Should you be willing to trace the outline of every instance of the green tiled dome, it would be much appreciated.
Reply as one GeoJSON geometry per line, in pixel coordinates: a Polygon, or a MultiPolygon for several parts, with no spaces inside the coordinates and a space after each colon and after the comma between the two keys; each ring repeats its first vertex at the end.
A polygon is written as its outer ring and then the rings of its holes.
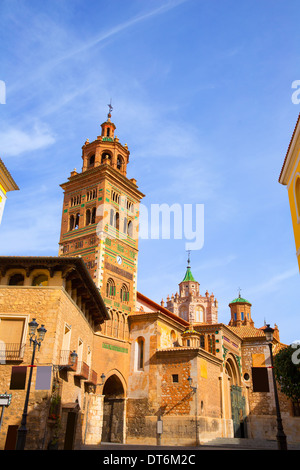
{"type": "Polygon", "coordinates": [[[190,267],[188,267],[184,278],[182,282],[184,282],[191,281],[196,282],[191,272],[190,267]]]}
{"type": "Polygon", "coordinates": [[[247,300],[239,296],[239,297],[231,301],[230,304],[235,303],[248,303],[250,305],[252,304],[247,300]]]}

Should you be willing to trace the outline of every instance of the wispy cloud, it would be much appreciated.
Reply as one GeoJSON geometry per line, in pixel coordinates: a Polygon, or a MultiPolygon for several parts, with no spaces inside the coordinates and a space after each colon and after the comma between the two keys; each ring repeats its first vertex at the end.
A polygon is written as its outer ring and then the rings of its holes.
{"type": "Polygon", "coordinates": [[[39,124],[35,124],[33,128],[27,131],[22,130],[14,127],[10,127],[0,132],[0,153],[6,156],[16,156],[22,153],[36,150],[47,147],[55,143],[55,138],[51,131],[45,125],[39,124]]]}
{"type": "Polygon", "coordinates": [[[141,23],[152,18],[160,15],[165,13],[178,6],[190,0],[169,0],[157,8],[142,14],[136,16],[126,21],[121,23],[102,33],[98,35],[91,40],[77,47],[70,51],[66,54],[60,57],[58,61],[63,61],[72,57],[77,54],[85,52],[90,49],[130,28],[137,24],[141,23]]]}
{"type": "Polygon", "coordinates": [[[284,281],[285,281],[296,276],[299,276],[299,272],[297,267],[288,269],[281,273],[271,277],[264,282],[251,288],[247,290],[248,295],[258,295],[262,293],[266,294],[275,291],[280,285],[282,289],[284,281]]]}

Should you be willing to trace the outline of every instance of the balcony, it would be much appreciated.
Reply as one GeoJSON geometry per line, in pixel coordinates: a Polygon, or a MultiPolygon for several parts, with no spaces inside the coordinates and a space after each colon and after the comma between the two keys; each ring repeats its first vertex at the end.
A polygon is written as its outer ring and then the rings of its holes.
{"type": "Polygon", "coordinates": [[[61,350],[60,355],[60,361],[59,368],[71,371],[76,371],[77,369],[77,358],[76,356],[76,360],[74,364],[72,363],[72,359],[71,357],[72,351],[68,350],[61,350]]]}
{"type": "Polygon", "coordinates": [[[97,384],[97,374],[94,370],[90,369],[89,374],[89,376],[85,383],[89,385],[93,385],[96,386],[97,384]]]}
{"type": "Polygon", "coordinates": [[[87,380],[89,377],[89,367],[85,362],[81,361],[79,361],[77,365],[76,371],[74,375],[75,376],[81,379],[87,380]]]}
{"type": "Polygon", "coordinates": [[[2,341],[0,341],[0,364],[5,364],[6,362],[15,361],[22,361],[24,356],[25,346],[25,344],[17,343],[5,343],[2,341]]]}

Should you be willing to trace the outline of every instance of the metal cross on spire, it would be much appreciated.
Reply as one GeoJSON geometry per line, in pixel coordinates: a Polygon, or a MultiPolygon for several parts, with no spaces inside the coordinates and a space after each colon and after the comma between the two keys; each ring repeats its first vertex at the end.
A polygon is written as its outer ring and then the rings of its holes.
{"type": "Polygon", "coordinates": [[[238,290],[239,294],[239,298],[241,298],[241,289],[239,286],[238,290]]]}
{"type": "Polygon", "coordinates": [[[187,251],[188,255],[188,267],[190,267],[190,250],[187,251]]]}

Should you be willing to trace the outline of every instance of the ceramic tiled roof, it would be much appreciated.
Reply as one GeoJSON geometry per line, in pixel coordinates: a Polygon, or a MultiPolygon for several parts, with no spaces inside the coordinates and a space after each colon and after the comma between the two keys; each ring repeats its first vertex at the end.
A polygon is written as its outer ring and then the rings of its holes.
{"type": "Polygon", "coordinates": [[[238,327],[228,326],[228,328],[242,338],[256,337],[260,337],[264,338],[265,337],[264,330],[249,326],[244,326],[238,327]]]}
{"type": "Polygon", "coordinates": [[[190,269],[190,267],[188,267],[184,278],[182,282],[193,281],[193,282],[197,282],[194,278],[190,269]]]}

